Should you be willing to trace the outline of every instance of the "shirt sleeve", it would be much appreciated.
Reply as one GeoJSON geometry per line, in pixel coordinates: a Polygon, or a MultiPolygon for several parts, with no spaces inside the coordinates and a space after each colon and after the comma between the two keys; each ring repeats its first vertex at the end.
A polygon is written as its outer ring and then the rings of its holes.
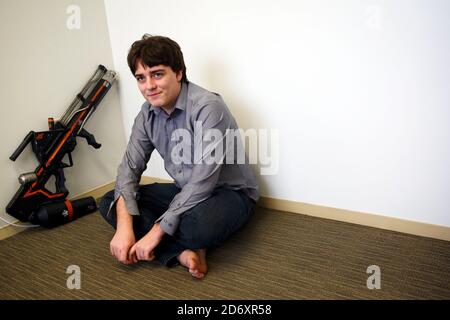
{"type": "Polygon", "coordinates": [[[167,211],[154,222],[160,222],[161,228],[170,235],[174,235],[179,225],[181,214],[210,197],[218,181],[223,161],[226,154],[226,136],[232,120],[231,116],[222,103],[218,102],[212,102],[202,107],[196,112],[192,116],[195,123],[194,128],[194,163],[191,176],[180,192],[172,200],[167,211]]]}
{"type": "Polygon", "coordinates": [[[152,152],[155,148],[150,139],[145,129],[145,117],[142,110],[135,119],[132,129],[131,135],[125,153],[119,166],[116,181],[114,197],[114,200],[111,204],[108,214],[108,216],[116,213],[116,203],[120,196],[124,197],[126,208],[131,215],[139,215],[138,205],[137,207],[138,194],[137,194],[142,173],[145,171],[152,152]]]}

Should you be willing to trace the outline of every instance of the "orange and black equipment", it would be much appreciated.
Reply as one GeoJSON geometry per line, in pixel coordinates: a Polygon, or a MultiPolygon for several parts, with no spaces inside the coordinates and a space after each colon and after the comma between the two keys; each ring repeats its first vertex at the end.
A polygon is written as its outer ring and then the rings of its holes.
{"type": "Polygon", "coordinates": [[[36,132],[30,131],[15,151],[9,158],[14,162],[30,142],[32,146],[32,150],[39,161],[39,166],[33,172],[25,173],[19,176],[20,187],[5,209],[7,213],[24,222],[30,222],[47,227],[52,227],[69,222],[81,216],[96,210],[95,200],[91,197],[71,201],[67,199],[69,192],[66,187],[63,169],[74,165],[71,154],[77,145],[76,137],[86,138],[88,144],[97,149],[102,146],[95,139],[84,127],[87,121],[111,87],[117,74],[113,71],[105,69],[104,65],[100,65],[60,119],[56,121],[52,118],[48,118],[49,131],[36,132]],[[55,185],[54,192],[45,187],[51,176],[55,176],[55,185]],[[67,156],[69,164],[62,161],[67,156]]]}

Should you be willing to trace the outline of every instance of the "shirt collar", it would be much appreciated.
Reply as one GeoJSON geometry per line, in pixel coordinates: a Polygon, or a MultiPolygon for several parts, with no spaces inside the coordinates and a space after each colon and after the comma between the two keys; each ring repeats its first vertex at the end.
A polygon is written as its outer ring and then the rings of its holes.
{"type": "MultiPolygon", "coordinates": [[[[182,81],[181,90],[178,96],[174,107],[174,111],[175,113],[175,109],[179,109],[183,111],[186,109],[187,99],[188,83],[182,81]]],[[[161,108],[148,104],[150,106],[147,121],[149,118],[151,113],[154,112],[154,114],[158,116],[161,112],[161,108]]]]}

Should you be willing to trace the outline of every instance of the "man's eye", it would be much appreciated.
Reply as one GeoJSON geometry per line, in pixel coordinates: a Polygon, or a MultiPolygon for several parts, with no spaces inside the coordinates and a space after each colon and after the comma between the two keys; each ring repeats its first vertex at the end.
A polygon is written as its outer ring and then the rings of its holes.
{"type": "Polygon", "coordinates": [[[163,73],[161,72],[157,72],[153,74],[153,77],[157,79],[160,79],[163,75],[163,73]]]}
{"type": "Polygon", "coordinates": [[[136,77],[136,79],[138,82],[142,82],[144,79],[144,77],[136,77]]]}

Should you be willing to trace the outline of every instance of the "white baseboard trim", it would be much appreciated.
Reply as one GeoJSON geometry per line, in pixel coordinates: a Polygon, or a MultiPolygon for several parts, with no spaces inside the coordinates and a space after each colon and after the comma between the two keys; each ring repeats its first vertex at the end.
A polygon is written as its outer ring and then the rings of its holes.
{"type": "MultiPolygon", "coordinates": [[[[357,224],[371,227],[394,231],[420,236],[443,240],[450,241],[450,227],[400,219],[386,216],[353,211],[305,203],[286,200],[267,197],[262,196],[258,202],[259,206],[274,210],[290,212],[339,221],[357,224]]],[[[78,195],[73,198],[74,199],[88,196],[92,196],[97,199],[114,188],[115,182],[113,181],[78,195]]],[[[7,238],[25,229],[8,225],[0,228],[0,240],[7,238]]],[[[142,185],[155,182],[164,183],[168,183],[173,182],[170,180],[144,176],[141,180],[142,185]]]]}
{"type": "MultiPolygon", "coordinates": [[[[7,225],[0,227],[0,241],[7,238],[12,236],[26,229],[27,228],[21,227],[19,227],[11,225],[7,225]]],[[[21,224],[18,220],[14,220],[10,222],[16,224],[21,224]]]]}
{"type": "Polygon", "coordinates": [[[382,215],[372,214],[323,206],[266,197],[261,197],[257,205],[275,210],[291,212],[322,218],[362,225],[382,229],[442,240],[450,241],[450,227],[396,218],[382,215]]]}

